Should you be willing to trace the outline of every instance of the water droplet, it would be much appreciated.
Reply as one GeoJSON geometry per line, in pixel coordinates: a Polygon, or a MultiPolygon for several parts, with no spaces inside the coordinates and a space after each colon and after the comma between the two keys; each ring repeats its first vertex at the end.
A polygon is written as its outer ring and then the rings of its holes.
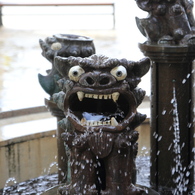
{"type": "Polygon", "coordinates": [[[182,82],[182,84],[186,83],[186,79],[183,79],[182,82]]]}
{"type": "Polygon", "coordinates": [[[144,145],[141,150],[146,150],[147,149],[144,145]]]}
{"type": "Polygon", "coordinates": [[[159,136],[157,141],[160,141],[162,138],[162,136],[159,136]]]}
{"type": "Polygon", "coordinates": [[[175,172],[175,168],[172,168],[172,174],[173,176],[175,172]]]}
{"type": "Polygon", "coordinates": [[[55,166],[57,170],[59,170],[58,167],[58,163],[56,162],[52,162],[49,166],[47,173],[47,174],[51,174],[51,169],[55,166]]]}
{"type": "Polygon", "coordinates": [[[187,178],[190,174],[190,172],[188,170],[186,173],[187,178]]]}
{"type": "Polygon", "coordinates": [[[165,115],[166,114],[166,110],[163,110],[162,113],[162,115],[165,115]]]}

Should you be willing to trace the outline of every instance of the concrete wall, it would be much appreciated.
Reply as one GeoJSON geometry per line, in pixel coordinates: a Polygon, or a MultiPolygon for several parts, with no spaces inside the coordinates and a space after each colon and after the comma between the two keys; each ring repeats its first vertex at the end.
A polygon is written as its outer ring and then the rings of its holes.
{"type": "Polygon", "coordinates": [[[10,140],[0,142],[0,189],[7,185],[11,185],[15,182],[20,182],[43,175],[51,173],[57,172],[57,143],[55,133],[56,135],[56,130],[50,131],[21,137],[10,140]]]}
{"type": "Polygon", "coordinates": [[[138,146],[138,155],[145,156],[149,156],[150,154],[150,130],[149,119],[147,119],[136,129],[139,133],[138,146]]]}

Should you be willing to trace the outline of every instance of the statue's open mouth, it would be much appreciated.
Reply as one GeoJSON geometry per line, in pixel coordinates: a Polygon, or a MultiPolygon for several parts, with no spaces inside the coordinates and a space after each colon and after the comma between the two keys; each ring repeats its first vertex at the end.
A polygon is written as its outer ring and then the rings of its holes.
{"type": "Polygon", "coordinates": [[[136,102],[134,97],[132,93],[127,91],[117,90],[119,91],[113,90],[104,90],[96,92],[91,90],[75,90],[70,92],[66,94],[65,105],[65,113],[74,125],[77,130],[82,131],[93,130],[97,131],[101,129],[103,131],[122,131],[133,119],[135,115],[136,107],[136,102]]]}

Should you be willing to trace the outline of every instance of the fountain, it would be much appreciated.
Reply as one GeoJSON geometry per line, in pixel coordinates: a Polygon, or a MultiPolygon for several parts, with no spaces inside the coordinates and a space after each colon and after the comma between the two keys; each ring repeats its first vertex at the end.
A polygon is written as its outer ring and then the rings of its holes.
{"type": "MultiPolygon", "coordinates": [[[[59,122],[60,126],[65,131],[62,135],[70,154],[69,164],[71,172],[71,180],[59,189],[59,194],[140,194],[145,193],[143,189],[135,187],[135,171],[136,143],[138,136],[134,128],[144,120],[144,116],[137,113],[136,108],[141,103],[144,96],[143,91],[136,88],[141,78],[147,71],[149,67],[148,59],[138,62],[132,62],[124,60],[112,59],[103,56],[93,55],[87,58],[73,57],[66,58],[55,57],[55,66],[61,78],[58,82],[62,91],[52,95],[53,100],[64,113],[66,117],[59,122]]],[[[143,10],[149,12],[149,17],[145,19],[136,19],[137,25],[142,33],[148,40],[143,44],[139,44],[141,51],[152,60],[152,87],[151,143],[152,147],[151,158],[151,187],[162,194],[192,194],[194,183],[194,158],[193,149],[194,145],[193,134],[194,129],[192,108],[193,104],[192,89],[192,62],[195,57],[194,27],[195,23],[192,12],[192,1],[157,1],[137,0],[137,5],[143,10]]]]}
{"type": "Polygon", "coordinates": [[[138,7],[149,13],[148,19],[140,19],[136,18],[137,25],[142,34],[147,37],[147,42],[138,45],[144,55],[150,57],[152,64],[151,69],[152,73],[151,112],[151,164],[150,181],[152,187],[162,194],[178,195],[193,194],[194,180],[194,119],[193,108],[194,104],[193,87],[194,80],[192,76],[194,72],[192,62],[195,57],[195,22],[192,11],[193,5],[193,1],[177,0],[158,1],[136,0],[138,7]]]}
{"type": "Polygon", "coordinates": [[[39,75],[39,81],[44,90],[50,95],[50,99],[45,101],[47,107],[57,119],[58,123],[57,135],[58,143],[58,162],[59,166],[58,179],[60,185],[42,194],[87,194],[91,195],[96,194],[128,194],[132,195],[145,194],[158,194],[156,191],[163,195],[181,195],[193,194],[194,182],[194,130],[193,111],[194,101],[192,91],[193,82],[192,77],[193,70],[192,63],[195,57],[194,28],[195,24],[192,12],[192,1],[178,0],[156,1],[136,0],[138,6],[143,10],[149,12],[149,17],[145,19],[136,19],[137,25],[143,35],[147,37],[147,41],[138,46],[147,58],[137,62],[103,56],[94,54],[95,50],[92,39],[83,36],[59,34],[40,42],[44,57],[52,63],[52,69],[47,72],[47,76],[39,75]],[[150,180],[152,189],[136,185],[136,169],[135,160],[137,153],[138,132],[134,129],[143,122],[146,116],[137,112],[137,108],[141,103],[145,94],[143,90],[136,87],[150,67],[152,72],[151,139],[151,163],[150,180]]]}

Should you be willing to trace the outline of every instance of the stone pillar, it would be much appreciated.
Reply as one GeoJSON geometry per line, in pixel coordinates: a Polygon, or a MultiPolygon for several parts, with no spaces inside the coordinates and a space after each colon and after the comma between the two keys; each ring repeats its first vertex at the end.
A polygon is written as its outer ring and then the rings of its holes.
{"type": "Polygon", "coordinates": [[[162,194],[177,194],[188,195],[192,191],[194,183],[194,155],[193,151],[194,143],[193,106],[193,101],[194,101],[192,92],[193,82],[193,75],[192,62],[195,57],[195,48],[192,46],[175,46],[144,44],[138,44],[141,51],[152,60],[152,65],[151,70],[152,74],[151,95],[151,177],[151,186],[162,194]]]}
{"type": "Polygon", "coordinates": [[[58,122],[64,118],[65,116],[62,110],[60,110],[54,102],[50,100],[46,99],[45,100],[45,104],[48,109],[52,114],[54,116],[57,118],[57,128],[56,135],[57,139],[58,157],[58,179],[59,183],[65,183],[67,179],[68,165],[67,166],[68,158],[66,154],[65,144],[64,140],[61,139],[61,134],[65,131],[59,126],[58,122]]]}

